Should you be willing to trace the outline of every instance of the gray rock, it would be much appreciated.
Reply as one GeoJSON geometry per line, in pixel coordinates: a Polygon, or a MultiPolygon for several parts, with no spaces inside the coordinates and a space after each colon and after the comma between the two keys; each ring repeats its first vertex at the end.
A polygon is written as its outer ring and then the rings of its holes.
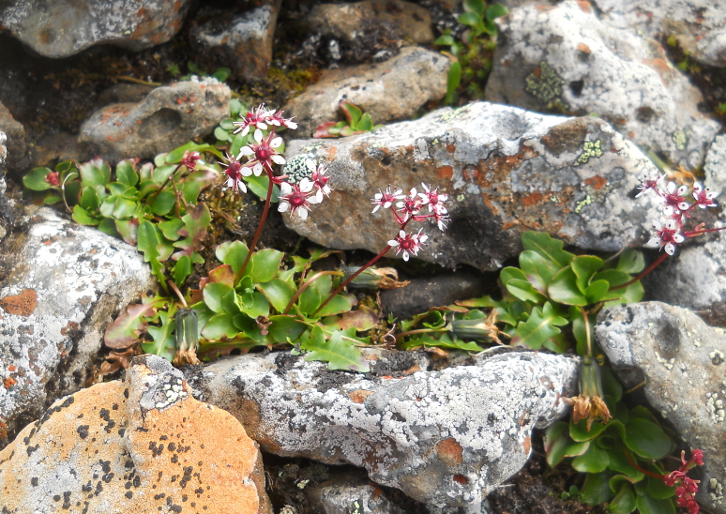
{"type": "Polygon", "coordinates": [[[286,115],[294,115],[299,126],[296,133],[309,138],[321,123],[345,119],[338,104],[345,99],[357,105],[365,112],[369,113],[376,124],[411,118],[416,111],[427,102],[440,99],[445,95],[449,61],[441,54],[417,47],[405,47],[398,55],[387,61],[372,65],[364,65],[323,72],[321,79],[285,105],[283,109],[286,115]]]}
{"type": "Polygon", "coordinates": [[[680,71],[670,64],[661,46],[653,41],[639,37],[630,30],[621,30],[601,21],[587,2],[566,1],[547,11],[531,5],[516,8],[501,23],[501,35],[494,59],[494,67],[486,88],[486,100],[534,110],[584,115],[594,113],[610,122],[617,130],[640,146],[661,153],[672,162],[692,169],[700,166],[708,146],[721,128],[718,123],[699,112],[698,105],[702,100],[701,94],[680,71]]]}
{"type": "Polygon", "coordinates": [[[713,66],[726,66],[726,10],[722,3],[705,0],[637,0],[632,1],[614,0],[592,0],[594,4],[610,24],[649,36],[655,41],[660,40],[663,35],[676,37],[680,46],[694,59],[713,66]]]}
{"type": "Polygon", "coordinates": [[[7,108],[0,102],[0,128],[6,135],[6,140],[4,144],[7,150],[5,165],[8,171],[22,172],[26,171],[29,164],[29,161],[27,153],[26,132],[24,127],[21,123],[17,122],[7,108]]]}
{"type": "Polygon", "coordinates": [[[427,8],[402,0],[365,0],[347,4],[339,4],[327,3],[315,5],[310,12],[306,20],[309,27],[313,30],[320,33],[325,37],[333,37],[349,43],[363,36],[366,31],[374,30],[376,25],[389,24],[401,39],[405,38],[419,44],[427,44],[433,42],[434,36],[431,27],[431,17],[427,8]]]}
{"type": "Polygon", "coordinates": [[[270,0],[262,3],[256,2],[254,9],[230,17],[229,10],[216,12],[212,19],[190,30],[190,40],[204,56],[206,60],[221,66],[229,67],[234,77],[250,82],[258,81],[267,77],[267,72],[272,59],[273,41],[281,0],[270,0]]]}
{"type": "MultiPolygon", "coordinates": [[[[232,413],[264,450],[283,456],[307,457],[328,464],[347,463],[366,468],[371,479],[381,484],[401,489],[405,494],[434,508],[462,508],[465,512],[479,513],[485,496],[524,465],[531,450],[530,434],[534,427],[545,427],[567,411],[559,397],[574,394],[577,364],[573,358],[536,353],[512,351],[486,358],[480,356],[476,365],[450,368],[439,371],[419,371],[399,378],[328,371],[324,363],[305,361],[286,352],[263,356],[254,354],[218,361],[195,371],[189,370],[187,377],[196,397],[232,413]]],[[[369,356],[380,360],[380,353],[369,356]]]]}
{"type": "Polygon", "coordinates": [[[371,483],[365,476],[348,472],[337,472],[335,477],[323,483],[305,487],[304,491],[312,509],[319,514],[347,514],[354,512],[369,514],[403,514],[407,512],[388,499],[375,484],[371,483]]]}
{"type": "Polygon", "coordinates": [[[726,198],[726,135],[719,135],[713,141],[709,149],[704,162],[703,170],[705,177],[705,186],[709,188],[713,191],[719,193],[721,202],[726,198]]]}
{"type": "Polygon", "coordinates": [[[209,135],[221,120],[229,116],[230,88],[214,79],[204,79],[181,82],[157,88],[150,92],[142,102],[113,104],[96,111],[81,127],[79,141],[88,145],[93,153],[114,163],[125,158],[153,158],[156,154],[169,151],[193,139],[209,135]]]}
{"type": "Polygon", "coordinates": [[[3,249],[15,256],[14,266],[4,279],[0,293],[2,316],[0,320],[0,379],[5,384],[0,389],[0,426],[8,431],[0,437],[0,445],[4,446],[29,422],[37,418],[57,398],[78,390],[94,377],[93,366],[97,359],[106,326],[121,308],[138,299],[141,293],[153,289],[154,285],[149,268],[134,248],[97,230],[60,219],[53,211],[43,209],[31,220],[29,229],[15,241],[13,247],[3,249]]]}
{"type": "Polygon", "coordinates": [[[726,395],[726,333],[721,329],[709,327],[693,312],[657,302],[648,302],[606,309],[599,314],[595,331],[598,344],[610,361],[626,390],[645,381],[644,391],[649,404],[672,424],[679,436],[691,450],[700,448],[704,454],[703,476],[696,500],[710,512],[721,514],[726,513],[724,490],[726,478],[726,447],[723,443],[726,421],[724,404],[726,395]]]}
{"type": "Polygon", "coordinates": [[[166,42],[178,32],[190,0],[180,0],[173,2],[153,0],[35,0],[30,2],[23,0],[9,0],[0,4],[0,23],[17,38],[43,56],[55,58],[68,57],[97,44],[111,44],[138,51],[166,42]]]}
{"type": "Polygon", "coordinates": [[[0,176],[4,178],[4,171],[6,163],[7,155],[7,145],[6,147],[7,139],[7,135],[0,129],[0,176]]]}
{"type": "MultiPolygon", "coordinates": [[[[652,220],[660,217],[652,197],[635,202],[629,195],[636,190],[639,176],[657,171],[651,161],[633,144],[600,119],[590,117],[568,118],[535,114],[515,108],[482,102],[455,109],[439,109],[417,120],[390,125],[367,134],[338,139],[291,141],[287,147],[285,173],[291,173],[309,159],[328,164],[332,194],[304,221],[285,215],[285,223],[296,232],[326,247],[341,249],[363,248],[378,254],[400,230],[392,214],[381,210],[371,215],[370,198],[390,184],[407,192],[423,182],[449,195],[447,206],[452,220],[444,234],[430,224],[422,225],[429,237],[428,245],[417,257],[451,267],[463,262],[487,270],[498,270],[504,260],[520,253],[520,233],[525,230],[545,231],[583,249],[615,252],[650,231],[652,220]]],[[[422,228],[420,224],[411,223],[407,230],[422,228]]]]}

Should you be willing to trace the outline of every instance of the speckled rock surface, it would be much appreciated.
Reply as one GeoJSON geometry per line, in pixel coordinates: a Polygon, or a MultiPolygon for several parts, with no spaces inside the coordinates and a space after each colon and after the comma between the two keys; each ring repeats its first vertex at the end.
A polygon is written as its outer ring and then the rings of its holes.
{"type": "Polygon", "coordinates": [[[720,125],[699,111],[698,105],[702,100],[701,94],[669,61],[662,47],[653,40],[641,38],[630,30],[621,30],[601,21],[592,6],[586,2],[566,1],[553,8],[539,8],[532,4],[514,9],[502,23],[500,37],[486,91],[487,100],[516,106],[536,111],[585,115],[593,113],[607,120],[621,133],[643,148],[650,148],[689,169],[699,167],[712,140],[719,131],[720,125]]]}
{"type": "Polygon", "coordinates": [[[325,36],[331,36],[349,42],[361,37],[368,31],[376,30],[377,26],[383,24],[389,25],[400,38],[404,38],[419,44],[433,43],[434,37],[431,25],[431,17],[427,8],[402,0],[364,0],[355,3],[345,4],[322,3],[314,6],[311,10],[306,21],[311,28],[325,36]]]}
{"type": "Polygon", "coordinates": [[[190,371],[187,377],[196,397],[226,410],[240,420],[249,435],[267,451],[283,456],[307,457],[328,464],[348,463],[365,468],[374,482],[400,489],[407,495],[434,508],[452,509],[461,508],[466,512],[479,513],[485,495],[521,468],[531,451],[531,432],[533,427],[545,427],[566,412],[566,406],[557,398],[571,395],[575,388],[576,361],[568,357],[526,352],[508,352],[482,359],[474,365],[449,368],[439,371],[414,371],[423,367],[407,362],[408,372],[397,373],[387,370],[367,375],[328,371],[326,365],[282,352],[264,356],[254,354],[217,361],[200,369],[190,371]]]}
{"type": "Polygon", "coordinates": [[[71,56],[93,45],[107,43],[134,50],[141,50],[167,41],[178,32],[190,0],[177,0],[173,2],[164,0],[33,0],[10,0],[0,4],[0,24],[7,28],[17,38],[43,56],[56,58],[71,56]]]}
{"type": "Polygon", "coordinates": [[[94,113],[81,127],[79,141],[88,145],[90,152],[114,163],[124,158],[153,158],[156,154],[168,151],[191,140],[211,133],[219,122],[230,114],[228,104],[231,94],[229,87],[212,79],[204,79],[181,82],[153,89],[141,103],[118,103],[107,106],[94,113]]]}
{"type": "Polygon", "coordinates": [[[286,104],[283,109],[286,115],[294,116],[298,126],[295,137],[310,137],[321,123],[345,118],[339,108],[340,101],[347,100],[358,106],[365,112],[369,113],[376,124],[411,118],[416,111],[427,102],[441,99],[445,95],[449,61],[443,54],[416,47],[406,47],[397,55],[387,61],[372,65],[364,65],[324,71],[319,81],[286,104]]]}
{"type": "Polygon", "coordinates": [[[41,418],[24,429],[15,441],[0,453],[0,491],[4,512],[15,514],[40,514],[66,511],[90,514],[106,514],[114,512],[146,514],[152,512],[223,514],[272,514],[271,508],[265,494],[258,449],[239,423],[226,412],[195,400],[189,394],[181,373],[160,357],[145,356],[134,359],[125,383],[118,381],[99,384],[57,401],[41,418]]]}
{"type": "Polygon", "coordinates": [[[320,514],[345,514],[356,512],[370,514],[406,514],[406,511],[402,509],[387,499],[375,484],[358,475],[343,472],[337,473],[335,477],[323,483],[310,486],[304,488],[305,494],[312,508],[320,514]]]}
{"type": "Polygon", "coordinates": [[[705,177],[705,185],[713,191],[719,193],[719,199],[721,204],[723,204],[723,198],[726,197],[726,135],[719,135],[713,141],[706,155],[703,170],[705,177]]]}
{"type": "Polygon", "coordinates": [[[0,129],[5,133],[6,137],[4,145],[7,149],[6,161],[5,163],[9,171],[26,171],[29,161],[27,154],[26,134],[24,126],[20,123],[16,121],[12,115],[4,105],[0,101],[0,129]]]}
{"type": "Polygon", "coordinates": [[[635,0],[631,1],[615,0],[592,0],[609,24],[622,28],[629,28],[656,39],[665,36],[675,36],[680,46],[689,53],[693,59],[715,66],[726,66],[726,10],[722,3],[705,0],[635,0]]]}
{"type": "Polygon", "coordinates": [[[3,281],[0,291],[0,382],[0,447],[4,446],[27,424],[38,417],[55,399],[79,390],[93,375],[93,365],[98,356],[106,326],[121,308],[138,299],[141,293],[154,288],[149,268],[134,248],[91,227],[86,227],[58,218],[53,211],[42,209],[30,222],[27,232],[4,246],[4,252],[14,256],[15,264],[3,281]]]}
{"type": "Polygon", "coordinates": [[[281,0],[268,0],[264,2],[255,2],[254,7],[242,13],[231,15],[229,9],[215,12],[208,21],[193,27],[190,32],[190,40],[205,57],[205,62],[214,63],[220,66],[229,67],[234,77],[251,82],[258,81],[267,77],[267,73],[272,57],[273,41],[281,0]]]}
{"type": "Polygon", "coordinates": [[[581,248],[615,252],[634,240],[646,241],[653,219],[660,219],[653,198],[634,200],[630,197],[643,173],[655,173],[654,165],[637,147],[600,119],[590,117],[568,118],[535,114],[511,107],[481,102],[453,110],[449,108],[437,110],[417,120],[390,125],[370,133],[336,140],[295,140],[287,145],[285,173],[291,174],[309,158],[327,164],[334,194],[319,207],[325,214],[312,213],[305,223],[285,215],[286,224],[300,234],[328,248],[347,249],[364,248],[377,254],[398,231],[398,225],[391,214],[383,210],[371,215],[370,198],[390,184],[408,191],[424,182],[451,196],[447,204],[452,220],[444,234],[432,225],[424,225],[430,243],[417,257],[449,267],[464,263],[491,270],[499,268],[504,260],[519,254],[520,235],[523,230],[545,231],[581,248]]]}
{"type": "Polygon", "coordinates": [[[723,443],[726,430],[726,334],[724,330],[710,327],[692,312],[656,301],[606,309],[599,314],[595,331],[598,344],[609,359],[626,390],[644,381],[645,396],[652,407],[672,424],[681,438],[690,449],[701,449],[704,454],[703,476],[696,500],[710,512],[721,514],[726,513],[726,502],[724,498],[726,483],[726,448],[723,443]]]}

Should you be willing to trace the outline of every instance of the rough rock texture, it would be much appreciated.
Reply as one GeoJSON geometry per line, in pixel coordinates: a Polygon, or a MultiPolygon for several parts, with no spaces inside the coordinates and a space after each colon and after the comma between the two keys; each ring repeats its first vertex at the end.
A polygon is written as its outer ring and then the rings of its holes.
{"type": "MultiPolygon", "coordinates": [[[[370,198],[390,184],[408,191],[424,182],[450,195],[447,205],[452,220],[444,234],[432,225],[424,225],[429,245],[417,257],[447,266],[465,263],[489,270],[497,269],[505,259],[519,254],[520,233],[525,230],[545,231],[583,249],[615,251],[649,233],[653,219],[660,219],[652,197],[633,201],[632,195],[642,175],[656,173],[652,162],[604,121],[591,117],[567,118],[534,114],[516,108],[481,102],[454,110],[447,108],[435,111],[418,120],[390,125],[367,134],[340,139],[293,141],[287,146],[285,173],[304,168],[306,158],[328,165],[333,194],[319,207],[324,213],[313,212],[305,222],[285,216],[286,223],[298,233],[328,248],[347,249],[364,248],[377,254],[398,231],[398,225],[392,215],[382,209],[371,215],[370,198]]],[[[407,229],[418,230],[422,226],[412,223],[407,229]]]]}
{"type": "Polygon", "coordinates": [[[708,241],[680,247],[674,256],[668,258],[644,279],[644,286],[649,299],[683,307],[696,311],[710,323],[726,327],[726,235],[721,232],[701,238],[708,241]]]}
{"type": "Polygon", "coordinates": [[[266,355],[250,355],[218,361],[197,371],[191,370],[187,377],[196,397],[225,409],[240,420],[250,436],[267,451],[283,456],[307,457],[329,464],[348,463],[366,468],[371,479],[381,484],[399,488],[410,497],[449,512],[480,512],[482,501],[491,490],[523,466],[531,450],[531,429],[546,426],[565,413],[567,407],[557,398],[573,394],[577,363],[568,357],[526,352],[510,352],[481,359],[476,365],[450,368],[439,371],[418,371],[396,378],[392,373],[364,375],[329,371],[324,363],[310,362],[285,352],[266,355]]]}
{"type": "Polygon", "coordinates": [[[397,506],[385,497],[377,486],[364,478],[350,473],[337,473],[335,477],[321,484],[305,487],[305,494],[312,508],[320,514],[347,514],[353,512],[372,514],[407,514],[404,510],[397,506]]]}
{"type": "Polygon", "coordinates": [[[180,82],[154,89],[141,103],[120,103],[107,106],[94,113],[82,126],[78,141],[88,144],[92,152],[114,163],[125,158],[153,158],[156,154],[168,151],[187,142],[192,139],[208,135],[222,119],[229,116],[229,101],[231,94],[229,87],[212,79],[180,82]]]}
{"type": "Polygon", "coordinates": [[[726,196],[726,135],[720,135],[715,138],[710,147],[706,156],[703,169],[705,176],[705,186],[709,188],[713,191],[719,193],[721,204],[726,196]]]}
{"type": "Polygon", "coordinates": [[[231,16],[228,10],[216,12],[212,19],[190,30],[190,40],[204,56],[206,61],[230,68],[236,78],[252,82],[261,80],[267,77],[267,73],[272,57],[273,41],[281,0],[271,0],[263,2],[256,2],[254,8],[243,13],[231,16]]]}
{"type": "Polygon", "coordinates": [[[154,286],[149,268],[134,248],[119,240],[91,228],[60,219],[53,211],[42,209],[31,221],[27,232],[5,245],[4,252],[15,257],[15,264],[3,281],[0,291],[0,381],[0,447],[4,446],[29,422],[39,417],[49,404],[61,396],[77,391],[93,376],[93,364],[101,347],[105,328],[117,312],[154,286]]]}
{"type": "Polygon", "coordinates": [[[41,514],[68,511],[88,514],[172,512],[253,514],[272,513],[264,488],[264,480],[258,448],[235,419],[227,413],[191,398],[181,373],[159,356],[135,357],[125,383],[118,381],[96,385],[55,402],[41,418],[24,429],[15,441],[0,453],[0,492],[4,512],[16,514],[41,514]]]}
{"type": "Polygon", "coordinates": [[[173,2],[164,0],[37,0],[30,2],[23,0],[8,0],[0,4],[0,23],[17,38],[43,56],[56,58],[71,56],[93,45],[108,43],[134,50],[141,50],[166,42],[178,32],[190,0],[177,0],[173,2]]]}
{"type": "Polygon", "coordinates": [[[9,171],[26,171],[29,161],[27,155],[26,134],[24,126],[20,123],[16,121],[12,115],[4,105],[0,102],[0,129],[6,134],[7,138],[5,145],[7,148],[7,157],[6,166],[9,171]]]}
{"type": "Polygon", "coordinates": [[[364,0],[348,4],[336,4],[328,3],[315,5],[311,10],[307,18],[307,23],[311,28],[325,37],[330,36],[349,42],[362,37],[366,31],[375,30],[376,25],[386,24],[391,26],[400,38],[404,38],[419,44],[425,44],[433,42],[434,36],[431,27],[431,17],[427,8],[402,0],[364,0]]]}
{"type": "Polygon", "coordinates": [[[514,9],[502,23],[500,37],[486,91],[487,100],[533,110],[584,115],[594,113],[610,122],[617,130],[643,148],[650,148],[665,155],[670,161],[692,169],[700,166],[708,146],[720,128],[718,123],[699,112],[698,105],[702,100],[701,94],[680,71],[670,64],[661,46],[641,38],[629,31],[617,29],[601,21],[588,2],[567,1],[549,10],[530,5],[514,9]]]}
{"type": "Polygon", "coordinates": [[[621,0],[592,0],[609,24],[622,28],[628,28],[657,39],[663,35],[676,37],[680,46],[698,61],[715,66],[726,66],[726,11],[720,3],[707,0],[635,0],[625,2],[621,0]]]}
{"type": "Polygon", "coordinates": [[[693,312],[657,302],[647,302],[606,309],[600,313],[595,331],[599,346],[607,356],[626,390],[645,381],[644,391],[650,405],[674,426],[678,434],[691,450],[697,448],[704,452],[703,476],[696,500],[710,512],[721,514],[726,513],[724,494],[726,485],[726,445],[724,447],[726,382],[726,334],[723,330],[709,327],[693,312]]]}
{"type": "Polygon", "coordinates": [[[427,102],[440,99],[445,95],[449,61],[446,57],[439,53],[416,47],[406,47],[396,56],[382,63],[330,70],[323,72],[321,79],[285,105],[284,109],[285,115],[294,115],[299,126],[295,133],[302,137],[310,137],[321,123],[345,118],[338,104],[345,99],[357,105],[365,112],[369,113],[376,124],[411,118],[416,111],[427,102]]]}

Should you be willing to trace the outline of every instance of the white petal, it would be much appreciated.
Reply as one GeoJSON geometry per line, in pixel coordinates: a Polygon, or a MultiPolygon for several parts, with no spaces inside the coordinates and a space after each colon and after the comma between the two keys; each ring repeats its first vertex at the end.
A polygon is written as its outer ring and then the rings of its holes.
{"type": "Polygon", "coordinates": [[[245,193],[247,192],[247,188],[244,182],[240,180],[237,183],[238,188],[241,192],[245,193]]]}
{"type": "Polygon", "coordinates": [[[660,222],[658,221],[654,221],[652,225],[653,227],[656,231],[660,231],[662,230],[662,226],[660,222]]]}
{"type": "Polygon", "coordinates": [[[409,259],[409,254],[408,252],[404,250],[403,253],[403,259],[404,261],[408,261],[409,259]]]}
{"type": "Polygon", "coordinates": [[[670,242],[666,244],[664,248],[666,253],[669,255],[673,255],[675,252],[675,245],[674,245],[670,242]]]}
{"type": "Polygon", "coordinates": [[[679,196],[683,196],[687,194],[688,190],[688,186],[684,185],[683,185],[679,188],[678,189],[678,194],[679,196]]]}
{"type": "Polygon", "coordinates": [[[250,125],[246,125],[248,126],[245,126],[241,133],[242,138],[243,137],[247,135],[249,133],[250,129],[250,125]]]}
{"type": "Polygon", "coordinates": [[[248,146],[245,146],[240,149],[240,153],[237,157],[238,161],[242,156],[249,156],[254,154],[254,153],[253,149],[248,146]]]}
{"type": "Polygon", "coordinates": [[[262,132],[258,127],[255,131],[254,135],[254,139],[258,142],[256,143],[261,143],[261,142],[263,138],[263,134],[262,132]]]}
{"type": "Polygon", "coordinates": [[[399,242],[396,240],[390,240],[387,242],[388,246],[395,247],[399,246],[399,242]]]}
{"type": "Polygon", "coordinates": [[[677,188],[677,185],[673,182],[669,182],[666,187],[667,191],[671,194],[675,192],[677,188]]]}
{"type": "Polygon", "coordinates": [[[276,163],[277,164],[281,165],[285,164],[286,161],[285,160],[281,155],[275,154],[270,157],[272,161],[276,163]]]}
{"type": "Polygon", "coordinates": [[[306,220],[308,216],[308,210],[304,208],[297,208],[298,216],[299,216],[301,220],[306,220]]]}
{"type": "Polygon", "coordinates": [[[675,220],[671,219],[670,219],[665,222],[665,228],[669,230],[676,230],[677,226],[675,220]]]}
{"type": "Polygon", "coordinates": [[[681,234],[675,234],[673,237],[674,241],[677,243],[682,243],[685,239],[685,237],[681,234]]]}
{"type": "Polygon", "coordinates": [[[299,184],[300,190],[303,192],[308,192],[312,190],[314,185],[312,181],[311,181],[306,177],[301,180],[299,184]]]}
{"type": "Polygon", "coordinates": [[[680,202],[678,205],[678,209],[680,209],[682,211],[686,211],[690,208],[690,204],[686,202],[680,202]]]}
{"type": "Polygon", "coordinates": [[[646,244],[645,246],[653,248],[658,247],[660,246],[661,242],[661,238],[658,236],[653,236],[646,244]]]}
{"type": "Polygon", "coordinates": [[[318,204],[322,202],[324,197],[323,192],[322,190],[318,189],[313,197],[312,197],[308,199],[309,203],[314,204],[318,204]]]}
{"type": "Polygon", "coordinates": [[[372,213],[374,213],[381,207],[380,205],[376,205],[372,211],[372,213]]]}
{"type": "MultiPolygon", "coordinates": [[[[309,159],[306,160],[306,165],[309,171],[312,173],[316,171],[316,166],[313,160],[309,159]]],[[[373,196],[377,196],[379,194],[377,194],[373,196]]]]}
{"type": "Polygon", "coordinates": [[[253,172],[251,168],[246,167],[242,167],[240,171],[240,173],[244,176],[248,176],[252,175],[253,172]]]}
{"type": "Polygon", "coordinates": [[[278,207],[278,211],[281,212],[285,212],[289,209],[290,205],[289,202],[282,200],[281,199],[278,207]]]}
{"type": "Polygon", "coordinates": [[[258,128],[263,130],[267,130],[267,124],[264,122],[257,122],[257,124],[256,124],[258,128]]]}
{"type": "Polygon", "coordinates": [[[424,243],[428,238],[428,236],[424,234],[425,235],[421,235],[420,240],[421,243],[424,243]]]}
{"type": "Polygon", "coordinates": [[[404,230],[400,230],[399,232],[399,236],[402,238],[405,238],[406,236],[406,234],[404,230]]]}
{"type": "Polygon", "coordinates": [[[253,172],[255,176],[260,176],[263,170],[263,168],[262,164],[258,162],[253,168],[253,172]]]}
{"type": "Polygon", "coordinates": [[[290,120],[289,119],[286,123],[286,127],[293,130],[297,129],[298,125],[294,122],[290,120]]]}
{"type": "Polygon", "coordinates": [[[280,186],[281,192],[281,196],[286,196],[292,193],[293,191],[293,187],[287,182],[283,182],[280,186]]]}
{"type": "Polygon", "coordinates": [[[663,208],[663,211],[664,215],[669,216],[673,215],[674,211],[674,209],[672,206],[668,205],[667,206],[663,208]]]}
{"type": "Polygon", "coordinates": [[[275,137],[270,144],[270,147],[274,148],[278,148],[282,143],[283,141],[281,137],[275,137]]]}

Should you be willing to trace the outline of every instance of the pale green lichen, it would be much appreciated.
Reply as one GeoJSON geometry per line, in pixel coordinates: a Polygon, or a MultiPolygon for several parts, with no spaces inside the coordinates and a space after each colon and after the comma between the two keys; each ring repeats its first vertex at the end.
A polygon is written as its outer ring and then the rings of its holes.
{"type": "Polygon", "coordinates": [[[313,143],[309,145],[302,148],[302,152],[309,153],[314,151],[322,147],[324,143],[313,143]]]}
{"type": "Polygon", "coordinates": [[[458,196],[457,194],[456,200],[459,202],[463,202],[465,199],[465,195],[463,194],[459,194],[458,196]]]}
{"type": "Polygon", "coordinates": [[[283,170],[283,174],[288,176],[287,181],[293,184],[299,184],[302,179],[310,177],[310,171],[307,165],[307,161],[311,160],[311,156],[306,154],[302,154],[291,158],[286,162],[283,170]]]}
{"type": "Polygon", "coordinates": [[[542,61],[537,71],[530,74],[525,80],[525,90],[534,96],[541,102],[549,107],[554,103],[559,102],[562,92],[561,86],[564,81],[550,65],[546,61],[542,61]]]}
{"type": "Polygon", "coordinates": [[[575,213],[579,214],[585,206],[592,204],[592,199],[590,195],[588,195],[585,199],[581,201],[576,204],[575,213]]]}
{"type": "Polygon", "coordinates": [[[678,150],[685,150],[687,146],[688,142],[688,138],[687,133],[683,130],[678,130],[673,133],[672,138],[678,150]]]}
{"type": "Polygon", "coordinates": [[[446,122],[461,118],[464,114],[469,109],[469,105],[465,105],[444,113],[440,116],[439,120],[446,122]]]}
{"type": "Polygon", "coordinates": [[[574,165],[576,166],[587,163],[591,157],[600,158],[603,154],[601,146],[601,140],[597,140],[595,141],[585,141],[583,145],[583,149],[582,153],[578,157],[574,165]]]}

